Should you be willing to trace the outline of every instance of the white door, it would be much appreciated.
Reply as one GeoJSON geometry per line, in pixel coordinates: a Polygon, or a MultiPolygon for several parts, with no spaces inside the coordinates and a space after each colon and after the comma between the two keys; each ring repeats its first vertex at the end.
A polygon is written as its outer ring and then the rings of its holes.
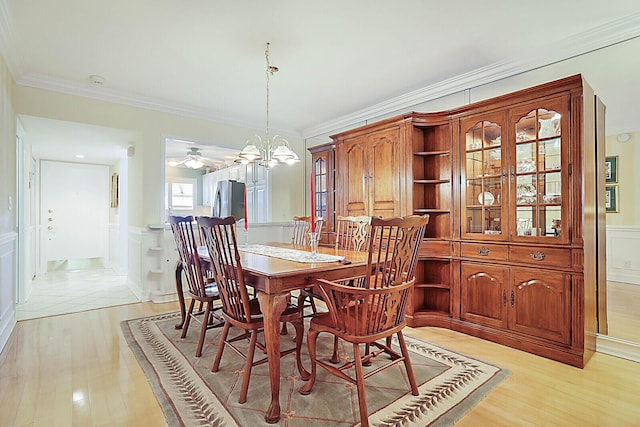
{"type": "Polygon", "coordinates": [[[40,206],[41,242],[41,271],[46,271],[46,264],[49,261],[90,258],[108,258],[109,179],[109,166],[69,163],[50,161],[41,161],[41,202],[40,206]]]}

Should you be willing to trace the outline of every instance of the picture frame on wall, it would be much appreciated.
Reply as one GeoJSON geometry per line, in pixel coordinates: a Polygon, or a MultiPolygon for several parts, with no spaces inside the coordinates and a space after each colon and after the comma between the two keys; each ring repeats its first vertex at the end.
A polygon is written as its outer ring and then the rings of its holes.
{"type": "Polygon", "coordinates": [[[118,208],[119,204],[119,173],[113,173],[111,177],[110,198],[110,208],[118,208]]]}
{"type": "Polygon", "coordinates": [[[619,212],[619,204],[618,185],[607,185],[605,189],[605,208],[607,213],[615,213],[619,212]]]}
{"type": "Polygon", "coordinates": [[[612,183],[618,183],[618,156],[607,156],[605,162],[605,181],[607,184],[612,183]]]}

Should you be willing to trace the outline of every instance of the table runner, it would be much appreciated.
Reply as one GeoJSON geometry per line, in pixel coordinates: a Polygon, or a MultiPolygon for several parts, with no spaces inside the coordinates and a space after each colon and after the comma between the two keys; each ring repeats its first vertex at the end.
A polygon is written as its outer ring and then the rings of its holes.
{"type": "Polygon", "coordinates": [[[238,246],[238,250],[241,251],[278,258],[304,263],[327,263],[341,261],[345,257],[318,253],[314,255],[310,251],[306,251],[279,247],[257,244],[244,244],[238,246]]]}

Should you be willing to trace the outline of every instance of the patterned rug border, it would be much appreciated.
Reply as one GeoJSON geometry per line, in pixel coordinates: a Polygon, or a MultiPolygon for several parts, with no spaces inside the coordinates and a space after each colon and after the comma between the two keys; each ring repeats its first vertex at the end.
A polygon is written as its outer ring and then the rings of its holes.
{"type": "MultiPolygon", "coordinates": [[[[143,370],[164,413],[169,426],[210,425],[214,426],[231,425],[240,425],[235,417],[212,392],[189,361],[158,328],[157,321],[177,320],[179,313],[168,313],[122,321],[121,326],[125,339],[143,370]],[[167,371],[170,377],[179,381],[163,381],[161,371],[167,371]],[[140,340],[144,340],[147,351],[143,348],[140,340]],[[175,402],[176,397],[181,401],[175,402]]],[[[508,376],[510,372],[494,365],[460,353],[454,352],[410,336],[404,336],[409,350],[449,366],[448,370],[419,386],[420,396],[407,395],[369,416],[369,423],[375,426],[427,426],[441,427],[452,426],[508,376]]]]}

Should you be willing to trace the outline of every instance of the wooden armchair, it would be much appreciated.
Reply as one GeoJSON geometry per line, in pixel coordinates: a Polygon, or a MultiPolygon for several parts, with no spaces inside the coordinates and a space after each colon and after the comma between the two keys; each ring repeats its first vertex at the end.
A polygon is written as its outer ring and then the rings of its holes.
{"type": "Polygon", "coordinates": [[[335,248],[357,251],[368,248],[369,229],[371,218],[370,216],[336,216],[336,231],[335,248]]]}
{"type": "MultiPolygon", "coordinates": [[[[237,247],[235,229],[235,218],[231,217],[223,218],[197,217],[198,225],[212,260],[214,277],[218,286],[222,303],[222,312],[226,321],[220,339],[212,369],[213,373],[218,371],[224,349],[228,347],[245,360],[245,364],[241,389],[239,403],[245,403],[247,399],[248,386],[253,366],[267,363],[267,356],[254,362],[254,355],[256,346],[265,352],[265,346],[257,341],[258,333],[263,331],[264,323],[258,300],[250,298],[245,282],[240,258],[237,247]],[[239,340],[247,339],[249,336],[249,347],[245,355],[234,343],[239,340]],[[229,331],[232,326],[242,329],[242,333],[229,339],[229,331]]],[[[296,330],[296,344],[294,348],[281,351],[280,357],[295,352],[297,365],[300,374],[303,379],[308,378],[308,373],[303,369],[300,357],[300,351],[303,339],[303,328],[302,319],[296,307],[290,305],[285,309],[280,318],[280,322],[290,322],[296,330]]]]}
{"type": "Polygon", "coordinates": [[[412,394],[418,395],[417,385],[402,332],[406,324],[404,315],[415,279],[414,274],[420,242],[429,219],[427,215],[385,219],[372,217],[367,274],[354,281],[352,277],[339,282],[318,279],[314,282],[327,306],[328,312],[314,315],[311,320],[307,339],[312,369],[310,379],[299,391],[303,395],[311,393],[315,380],[318,365],[340,378],[357,386],[361,426],[368,426],[368,414],[365,391],[365,379],[397,363],[404,363],[412,394]],[[316,340],[320,332],[326,332],[352,344],[354,358],[337,367],[319,359],[316,350],[316,340]],[[380,354],[389,355],[389,361],[365,374],[363,367],[380,354]],[[397,335],[400,353],[391,347],[391,336],[397,335]],[[346,371],[355,367],[355,379],[346,371]],[[365,353],[361,353],[360,344],[365,344],[365,353]]]}
{"type": "Polygon", "coordinates": [[[210,272],[200,258],[197,251],[197,247],[201,243],[200,236],[195,234],[192,224],[194,220],[192,216],[170,216],[169,220],[179,256],[179,261],[182,265],[181,272],[178,268],[176,280],[182,282],[183,276],[188,285],[188,292],[191,298],[190,304],[185,316],[181,337],[185,339],[192,318],[201,323],[200,334],[195,356],[200,358],[207,328],[221,326],[224,321],[213,312],[221,307],[214,307],[214,303],[220,299],[216,284],[210,272]],[[200,303],[199,311],[194,311],[196,301],[200,303]]]}
{"type": "MultiPolygon", "coordinates": [[[[307,248],[310,246],[309,233],[311,230],[311,216],[294,216],[293,221],[292,245],[307,248]]],[[[308,291],[303,289],[300,292],[297,297],[297,304],[301,312],[302,313],[306,307],[311,307],[313,313],[317,312],[316,306],[308,291]],[[304,301],[308,298],[309,300],[309,305],[304,305],[304,301]]],[[[324,222],[324,217],[315,217],[315,229],[318,234],[321,233],[324,222]]],[[[283,325],[281,332],[283,335],[287,334],[286,325],[283,325]]]]}
{"type": "MultiPolygon", "coordinates": [[[[292,244],[295,246],[302,246],[306,247],[309,246],[309,233],[311,230],[311,216],[294,216],[293,222],[292,244]]],[[[315,217],[315,231],[319,234],[321,233],[324,222],[324,217],[315,217]]]]}

